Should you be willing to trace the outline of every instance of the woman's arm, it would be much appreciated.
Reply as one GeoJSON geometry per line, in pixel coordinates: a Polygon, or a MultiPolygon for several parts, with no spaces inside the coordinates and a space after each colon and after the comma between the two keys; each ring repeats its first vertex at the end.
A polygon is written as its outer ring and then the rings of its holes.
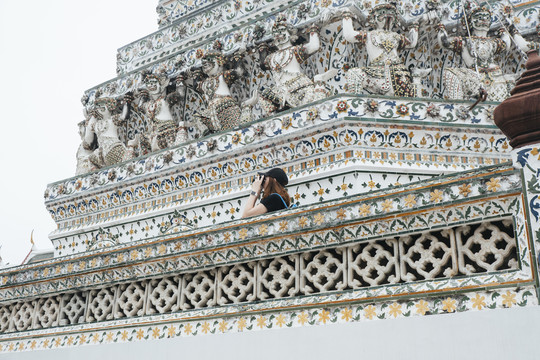
{"type": "Polygon", "coordinates": [[[252,190],[248,198],[243,211],[242,216],[244,218],[252,216],[259,215],[266,213],[268,209],[264,205],[260,204],[255,206],[256,201],[259,197],[262,189],[262,185],[264,177],[258,174],[255,180],[252,185],[252,190]]]}

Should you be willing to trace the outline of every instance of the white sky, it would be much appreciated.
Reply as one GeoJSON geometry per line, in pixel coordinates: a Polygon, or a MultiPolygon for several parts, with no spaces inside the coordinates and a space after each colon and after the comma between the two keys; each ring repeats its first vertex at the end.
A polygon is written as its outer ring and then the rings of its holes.
{"type": "Polygon", "coordinates": [[[46,210],[43,195],[47,184],[73,176],[75,172],[75,156],[80,140],[76,124],[83,119],[80,99],[85,90],[115,77],[117,49],[158,29],[156,12],[157,0],[0,0],[0,67],[1,71],[0,96],[0,239],[2,258],[13,265],[20,264],[30,249],[30,235],[33,228],[37,248],[53,248],[48,236],[56,226],[46,210]]]}

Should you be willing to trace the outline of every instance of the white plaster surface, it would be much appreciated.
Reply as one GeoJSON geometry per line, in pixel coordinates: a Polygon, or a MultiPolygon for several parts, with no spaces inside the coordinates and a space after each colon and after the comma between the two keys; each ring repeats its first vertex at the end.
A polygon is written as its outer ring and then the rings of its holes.
{"type": "Polygon", "coordinates": [[[393,320],[379,320],[350,324],[318,326],[215,335],[93,346],[85,346],[66,349],[3,354],[0,359],[75,359],[79,360],[88,359],[212,359],[334,359],[342,358],[357,359],[439,359],[518,359],[523,360],[540,359],[538,340],[540,336],[540,307],[471,311],[463,313],[421,317],[404,318],[393,320]]]}

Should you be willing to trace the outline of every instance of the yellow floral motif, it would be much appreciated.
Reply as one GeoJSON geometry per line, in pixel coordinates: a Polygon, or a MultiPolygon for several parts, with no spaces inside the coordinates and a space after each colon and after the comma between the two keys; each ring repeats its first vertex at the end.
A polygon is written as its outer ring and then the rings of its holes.
{"type": "Polygon", "coordinates": [[[475,297],[471,299],[472,303],[473,303],[472,307],[477,309],[480,310],[484,307],[486,306],[485,299],[485,297],[477,293],[475,297]]]}
{"type": "Polygon", "coordinates": [[[107,333],[106,337],[106,341],[109,342],[111,342],[113,339],[114,334],[112,332],[108,332],[110,333],[107,333]]]}
{"type": "Polygon", "coordinates": [[[346,210],[344,209],[339,209],[337,212],[337,218],[341,220],[345,220],[347,216],[346,215],[346,210]]]}
{"type": "Polygon", "coordinates": [[[168,337],[172,337],[176,336],[176,331],[178,330],[174,327],[176,326],[172,326],[168,328],[168,337]]]}
{"type": "Polygon", "coordinates": [[[184,328],[184,332],[186,335],[190,335],[192,333],[193,329],[192,325],[191,324],[187,324],[184,328]]]}
{"type": "Polygon", "coordinates": [[[394,303],[389,306],[389,314],[395,318],[402,314],[401,305],[402,304],[394,303]]]}
{"type": "Polygon", "coordinates": [[[19,345],[19,351],[22,351],[24,348],[24,344],[22,341],[19,345]]]}
{"type": "Polygon", "coordinates": [[[268,226],[264,224],[262,224],[259,228],[259,233],[262,237],[263,236],[268,232],[268,226]]]}
{"type": "Polygon", "coordinates": [[[285,324],[286,320],[285,316],[282,314],[281,314],[276,317],[276,325],[280,327],[281,327],[285,324]]]}
{"type": "Polygon", "coordinates": [[[138,340],[141,340],[144,336],[144,331],[143,329],[139,329],[137,332],[137,335],[136,336],[138,340]]]}
{"type": "Polygon", "coordinates": [[[237,327],[239,331],[244,331],[242,330],[246,327],[247,323],[246,325],[246,320],[243,318],[241,318],[238,320],[237,327]]]}
{"type": "Polygon", "coordinates": [[[348,186],[347,184],[342,184],[341,187],[342,192],[343,191],[347,190],[348,186]]]}
{"type": "Polygon", "coordinates": [[[117,262],[122,262],[124,261],[124,257],[123,254],[118,254],[117,257],[117,262]]]}
{"type": "Polygon", "coordinates": [[[330,0],[321,0],[321,4],[320,2],[321,7],[325,7],[325,8],[330,6],[332,3],[332,1],[330,0]]]}
{"type": "Polygon", "coordinates": [[[61,345],[62,341],[62,339],[61,338],[57,338],[54,342],[54,346],[57,347],[59,347],[61,345]]]}
{"type": "Polygon", "coordinates": [[[471,192],[471,185],[469,184],[464,184],[458,187],[460,195],[467,197],[471,192]]]}
{"type": "Polygon", "coordinates": [[[73,272],[74,268],[74,266],[71,262],[69,265],[68,263],[67,269],[68,273],[69,273],[73,272]]]}
{"type": "MultiPolygon", "coordinates": [[[[86,340],[86,335],[82,334],[79,339],[79,343],[80,345],[85,344],[87,339],[86,340]]],[[[43,345],[46,346],[45,343],[45,341],[43,345]]],[[[48,340],[47,343],[48,345],[48,340]]]]}
{"type": "Polygon", "coordinates": [[[124,330],[121,335],[121,337],[122,341],[126,341],[128,339],[129,333],[125,330],[124,330]]]}
{"type": "Polygon", "coordinates": [[[389,200],[386,200],[381,204],[383,211],[388,212],[392,210],[393,208],[393,204],[392,200],[388,199],[389,200]]]}
{"type": "Polygon", "coordinates": [[[282,231],[286,231],[288,227],[288,222],[286,221],[281,221],[279,224],[279,230],[282,231]]]}
{"type": "Polygon", "coordinates": [[[317,225],[321,225],[324,221],[325,218],[323,214],[319,213],[317,213],[314,217],[314,221],[317,225]]]}
{"type": "Polygon", "coordinates": [[[14,349],[14,343],[10,343],[8,347],[9,352],[10,351],[13,351],[14,349]]]}
{"type": "Polygon", "coordinates": [[[371,190],[376,187],[377,184],[372,180],[371,179],[368,183],[368,186],[371,190]]]}
{"type": "Polygon", "coordinates": [[[240,230],[238,236],[239,234],[239,238],[242,240],[246,238],[248,234],[248,230],[244,228],[240,230]]]}
{"type": "Polygon", "coordinates": [[[224,239],[224,241],[229,241],[231,236],[232,235],[228,232],[223,235],[224,239]]]}
{"type": "Polygon", "coordinates": [[[437,203],[442,201],[443,199],[443,192],[437,189],[430,193],[430,201],[434,203],[437,203]]]}
{"type": "Polygon", "coordinates": [[[416,307],[416,312],[421,315],[425,315],[425,313],[429,311],[428,303],[426,301],[422,300],[421,300],[415,305],[416,307]]]}
{"type": "Polygon", "coordinates": [[[43,343],[43,347],[46,348],[49,346],[49,341],[47,338],[43,343]]]}
{"type": "Polygon", "coordinates": [[[323,324],[327,324],[325,323],[330,320],[330,315],[329,311],[323,310],[319,313],[319,321],[323,323],[323,324]]]}
{"type": "Polygon", "coordinates": [[[137,260],[138,256],[138,251],[134,250],[132,250],[130,254],[130,258],[132,261],[137,260]]]}
{"type": "Polygon", "coordinates": [[[443,306],[442,309],[450,313],[455,311],[456,309],[456,300],[455,300],[451,298],[446,298],[446,299],[442,301],[443,306]]]}
{"type": "MultiPolygon", "coordinates": [[[[37,344],[37,343],[34,339],[31,344],[30,347],[32,350],[36,348],[37,344]]],[[[0,350],[1,352],[1,348],[0,346],[0,350]]]]}
{"type": "Polygon", "coordinates": [[[298,315],[298,323],[302,325],[303,325],[308,321],[308,317],[309,317],[308,313],[304,312],[303,312],[298,315]]]}
{"type": "Polygon", "coordinates": [[[321,188],[318,190],[317,191],[318,195],[320,196],[324,195],[325,191],[325,189],[321,188]]]}
{"type": "Polygon", "coordinates": [[[408,196],[404,198],[404,202],[406,207],[410,208],[414,207],[417,203],[415,196],[413,194],[409,194],[408,196]]]}
{"type": "Polygon", "coordinates": [[[488,191],[494,192],[498,191],[501,186],[500,181],[499,179],[491,178],[486,184],[488,191]]]}
{"type": "MultiPolygon", "coordinates": [[[[144,250],[144,254],[146,258],[151,256],[152,254],[152,250],[151,248],[147,248],[144,250]]],[[[178,248],[177,250],[179,250],[178,248]]]]}
{"type": "Polygon", "coordinates": [[[168,248],[164,245],[160,245],[158,248],[158,253],[161,255],[165,254],[167,249],[168,248]]]}
{"type": "Polygon", "coordinates": [[[303,228],[307,226],[308,224],[308,218],[304,216],[302,216],[299,220],[299,226],[303,228]]]}
{"type": "Polygon", "coordinates": [[[95,333],[92,337],[92,341],[95,343],[97,343],[99,341],[100,337],[98,333],[95,333]]]}
{"type": "Polygon", "coordinates": [[[364,310],[364,315],[366,318],[371,320],[372,319],[376,316],[376,310],[375,306],[371,305],[368,305],[364,310]]]}
{"type": "Polygon", "coordinates": [[[257,319],[257,327],[258,325],[261,329],[266,326],[266,318],[263,316],[259,316],[257,319]]]}
{"type": "Polygon", "coordinates": [[[361,216],[365,216],[369,215],[371,211],[371,207],[370,206],[366,204],[362,204],[359,209],[359,215],[361,216]]]}
{"type": "Polygon", "coordinates": [[[352,316],[352,310],[349,308],[344,308],[341,312],[341,318],[347,322],[351,320],[352,316]]]}
{"type": "Polygon", "coordinates": [[[210,323],[206,322],[205,321],[202,325],[201,330],[204,334],[207,334],[210,330],[210,323]]]}
{"type": "Polygon", "coordinates": [[[509,291],[507,291],[506,294],[502,294],[503,301],[502,302],[503,305],[510,308],[511,307],[517,303],[516,296],[516,294],[512,293],[509,291]]]}
{"type": "Polygon", "coordinates": [[[223,319],[219,324],[219,330],[223,333],[227,330],[228,324],[223,319]]]}

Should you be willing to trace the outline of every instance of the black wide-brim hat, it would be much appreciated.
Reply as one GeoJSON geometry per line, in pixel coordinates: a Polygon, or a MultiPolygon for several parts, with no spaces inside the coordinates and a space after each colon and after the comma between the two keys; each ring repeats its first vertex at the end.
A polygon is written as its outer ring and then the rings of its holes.
{"type": "Polygon", "coordinates": [[[266,176],[274,178],[279,183],[283,186],[286,186],[288,183],[288,178],[285,172],[280,168],[274,168],[266,172],[262,172],[259,174],[266,176]]]}

